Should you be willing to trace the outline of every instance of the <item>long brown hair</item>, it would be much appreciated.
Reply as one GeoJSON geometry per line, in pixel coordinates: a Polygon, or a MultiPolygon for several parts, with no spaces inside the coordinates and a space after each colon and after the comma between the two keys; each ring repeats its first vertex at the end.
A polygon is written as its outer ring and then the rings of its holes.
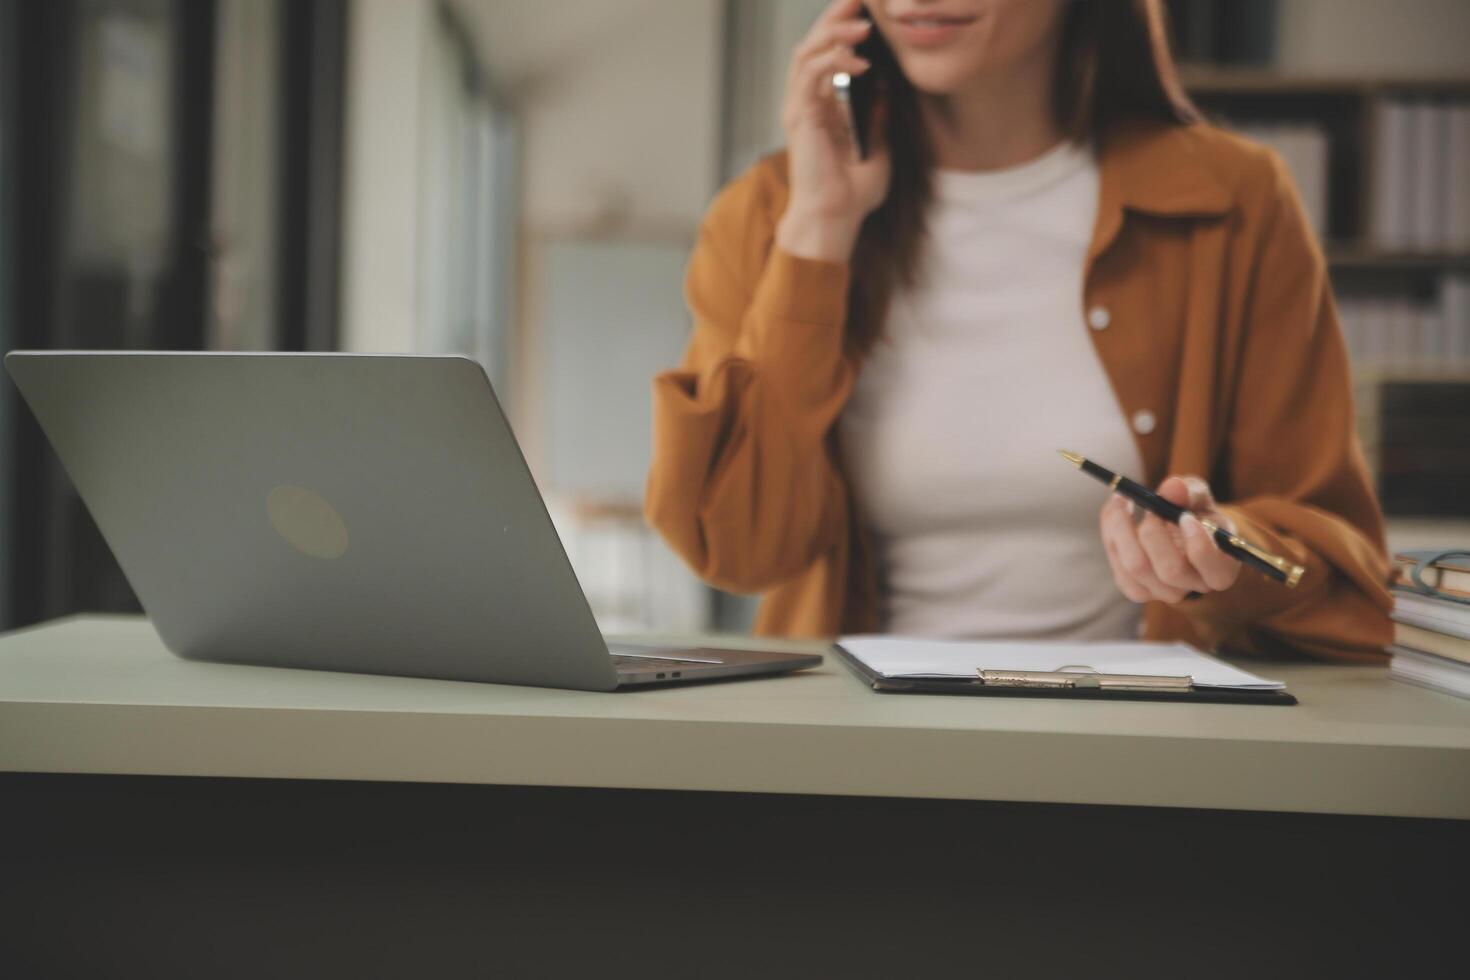
{"type": "MultiPolygon", "coordinates": [[[[1074,141],[1097,143],[1112,125],[1130,119],[1151,119],[1184,126],[1201,118],[1183,90],[1168,43],[1162,0],[1070,0],[1064,13],[1058,47],[1053,90],[1053,109],[1059,128],[1074,141]]],[[[883,125],[892,157],[892,177],[886,200],[866,219],[854,251],[847,343],[850,350],[866,352],[879,337],[890,299],[897,287],[913,285],[918,275],[925,234],[925,215],[932,193],[932,155],[919,111],[918,94],[895,64],[885,79],[883,125]]]]}

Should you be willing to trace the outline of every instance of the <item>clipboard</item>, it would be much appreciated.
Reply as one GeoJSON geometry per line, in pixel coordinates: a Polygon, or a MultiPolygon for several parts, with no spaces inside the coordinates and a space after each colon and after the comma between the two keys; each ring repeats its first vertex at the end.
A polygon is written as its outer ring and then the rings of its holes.
{"type": "Polygon", "coordinates": [[[1189,678],[1163,678],[1147,676],[1102,674],[1079,669],[1040,671],[977,670],[975,678],[888,677],[874,670],[836,642],[832,647],[839,658],[859,679],[876,692],[896,694],[925,694],[1118,701],[1150,701],[1290,706],[1299,703],[1288,691],[1208,687],[1194,687],[1189,678]]]}

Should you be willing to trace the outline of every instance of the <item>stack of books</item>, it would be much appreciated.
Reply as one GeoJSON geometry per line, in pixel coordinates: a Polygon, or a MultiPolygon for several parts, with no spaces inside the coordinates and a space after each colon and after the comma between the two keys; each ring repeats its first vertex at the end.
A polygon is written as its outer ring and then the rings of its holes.
{"type": "Polygon", "coordinates": [[[1429,557],[1428,552],[1398,554],[1394,598],[1395,644],[1391,649],[1390,673],[1394,678],[1463,697],[1470,697],[1470,554],[1440,559],[1424,570],[1424,583],[1436,590],[1438,595],[1423,594],[1413,586],[1410,577],[1412,570],[1429,557]]]}
{"type": "Polygon", "coordinates": [[[1360,293],[1341,296],[1338,306],[1340,323],[1355,367],[1377,369],[1403,368],[1430,371],[1457,368],[1470,364],[1470,274],[1449,274],[1441,276],[1432,296],[1403,293],[1360,293]]]}
{"type": "Polygon", "coordinates": [[[1470,515],[1470,441],[1465,437],[1470,428],[1470,379],[1427,384],[1396,380],[1380,384],[1377,393],[1376,453],[1380,503],[1386,514],[1460,519],[1470,515]]]}
{"type": "Polygon", "coordinates": [[[1433,251],[1443,249],[1462,250],[1470,246],[1470,186],[1463,177],[1470,168],[1470,104],[1439,100],[1386,98],[1378,104],[1375,153],[1372,226],[1374,243],[1387,250],[1433,251]]]}

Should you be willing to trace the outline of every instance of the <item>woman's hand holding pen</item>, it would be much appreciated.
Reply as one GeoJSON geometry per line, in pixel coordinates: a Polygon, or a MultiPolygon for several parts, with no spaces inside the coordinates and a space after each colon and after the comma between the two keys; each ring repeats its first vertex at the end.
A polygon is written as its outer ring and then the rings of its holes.
{"type": "Polygon", "coordinates": [[[837,262],[848,261],[864,218],[882,202],[887,192],[890,173],[889,155],[881,137],[881,125],[873,125],[873,145],[866,159],[858,159],[844,109],[834,96],[831,77],[838,71],[860,76],[872,66],[854,53],[854,47],[875,28],[861,14],[861,0],[836,0],[828,6],[793,53],[789,70],[782,119],[787,141],[790,200],[775,234],[778,247],[800,257],[837,262]]]}
{"type": "Polygon", "coordinates": [[[1135,523],[1132,503],[1116,493],[1102,508],[1099,525],[1115,581],[1125,596],[1133,602],[1161,601],[1176,604],[1192,592],[1201,594],[1229,589],[1240,573],[1241,563],[1218,550],[1209,533],[1193,514],[1202,516],[1234,534],[1235,524],[1219,509],[1206,482],[1194,476],[1174,476],[1165,480],[1157,490],[1160,496],[1191,511],[1177,526],[1148,513],[1135,523]]]}

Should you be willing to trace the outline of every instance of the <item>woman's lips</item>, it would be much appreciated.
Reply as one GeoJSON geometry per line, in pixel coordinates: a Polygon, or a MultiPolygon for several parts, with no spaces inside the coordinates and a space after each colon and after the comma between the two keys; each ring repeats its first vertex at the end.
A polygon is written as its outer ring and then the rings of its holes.
{"type": "Polygon", "coordinates": [[[893,20],[893,27],[901,43],[921,47],[939,46],[952,40],[975,21],[976,17],[965,17],[905,16],[893,20]]]}

